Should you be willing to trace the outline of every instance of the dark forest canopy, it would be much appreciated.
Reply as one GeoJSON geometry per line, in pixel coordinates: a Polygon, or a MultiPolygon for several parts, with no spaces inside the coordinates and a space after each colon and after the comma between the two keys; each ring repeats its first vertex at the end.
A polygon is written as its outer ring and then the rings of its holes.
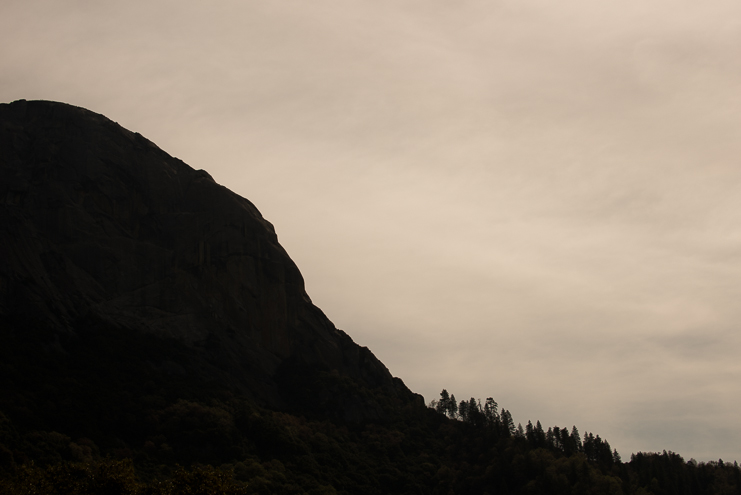
{"type": "MultiPolygon", "coordinates": [[[[115,358],[113,348],[94,349],[98,358],[62,340],[68,355],[41,353],[34,365],[6,353],[2,354],[5,399],[0,406],[0,456],[4,494],[24,493],[29,484],[41,487],[88,486],[91,493],[99,493],[102,486],[117,486],[115,493],[186,493],[184,487],[198,485],[230,493],[482,493],[579,493],[652,494],[673,493],[702,494],[739,492],[741,471],[737,464],[721,462],[697,463],[670,452],[634,454],[624,463],[597,434],[580,435],[577,428],[543,428],[539,422],[515,426],[512,416],[492,399],[459,401],[454,418],[435,401],[432,409],[414,402],[402,403],[327,370],[317,369],[300,383],[305,395],[290,408],[282,411],[263,408],[225,388],[192,381],[176,374],[152,377],[146,366],[127,368],[115,358]],[[373,397],[384,406],[384,419],[349,422],[332,415],[337,403],[320,399],[321,390],[348,391],[373,397]]],[[[123,337],[114,343],[136,352],[135,344],[123,337]]]]}

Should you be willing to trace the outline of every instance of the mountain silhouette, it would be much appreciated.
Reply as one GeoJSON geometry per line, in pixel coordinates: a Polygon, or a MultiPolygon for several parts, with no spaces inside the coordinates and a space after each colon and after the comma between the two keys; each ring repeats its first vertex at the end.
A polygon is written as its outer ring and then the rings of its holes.
{"type": "Polygon", "coordinates": [[[311,303],[298,268],[280,245],[274,229],[253,204],[134,133],[99,114],[63,103],[22,100],[0,106],[0,495],[47,493],[178,495],[200,493],[249,494],[690,494],[741,493],[741,469],[736,462],[687,462],[674,452],[632,454],[628,463],[601,436],[567,427],[518,422],[492,398],[456,400],[446,389],[428,408],[365,347],[360,347],[311,303]]]}
{"type": "MultiPolygon", "coordinates": [[[[367,348],[357,346],[345,332],[338,330],[306,294],[302,274],[279,243],[274,229],[252,203],[215,182],[206,171],[194,169],[158,148],[155,144],[99,114],[66,104],[44,101],[21,101],[0,105],[0,232],[0,314],[7,328],[12,321],[47,329],[38,349],[60,353],[68,352],[67,345],[91,333],[122,332],[130,339],[144,338],[175,342],[181,353],[178,359],[166,353],[145,358],[152,374],[179,375],[217,383],[273,408],[288,407],[295,397],[295,383],[311,371],[322,370],[349,378],[368,388],[382,388],[388,393],[421,403],[367,348]]],[[[331,397],[335,414],[350,421],[382,416],[380,405],[358,397],[331,397]]]]}

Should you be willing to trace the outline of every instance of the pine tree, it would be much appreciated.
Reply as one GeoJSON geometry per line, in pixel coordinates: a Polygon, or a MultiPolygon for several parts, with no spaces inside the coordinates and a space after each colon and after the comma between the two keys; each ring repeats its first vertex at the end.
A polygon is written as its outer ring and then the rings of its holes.
{"type": "Polygon", "coordinates": [[[572,427],[571,436],[572,443],[573,441],[577,452],[583,452],[582,444],[578,429],[574,424],[572,427]]]}
{"type": "Polygon", "coordinates": [[[450,397],[448,391],[444,388],[440,394],[440,399],[437,403],[436,410],[441,413],[446,414],[448,410],[449,406],[450,397]]]}
{"type": "Polygon", "coordinates": [[[546,445],[550,447],[556,447],[556,444],[554,436],[553,430],[550,426],[547,431],[545,436],[546,440],[546,445]]]}
{"type": "Polygon", "coordinates": [[[467,422],[469,419],[469,403],[468,403],[464,400],[462,400],[458,406],[458,415],[461,421],[467,422]]]}
{"type": "Polygon", "coordinates": [[[507,436],[512,436],[516,430],[514,424],[513,419],[510,413],[506,409],[502,409],[501,416],[502,428],[502,432],[507,436]]]}
{"type": "Polygon", "coordinates": [[[526,438],[531,445],[531,446],[535,446],[536,442],[535,431],[534,433],[534,428],[531,421],[529,419],[528,422],[526,426],[526,438]]]}
{"type": "Polygon", "coordinates": [[[455,398],[454,394],[451,394],[449,403],[448,412],[449,417],[453,418],[454,419],[458,417],[458,405],[455,398]]]}
{"type": "Polygon", "coordinates": [[[546,436],[541,424],[539,420],[535,422],[536,424],[534,432],[535,436],[535,447],[544,447],[546,443],[546,436]]]}
{"type": "Polygon", "coordinates": [[[486,399],[484,407],[484,414],[486,418],[487,423],[491,426],[495,426],[499,423],[498,404],[493,398],[490,397],[486,399]]]}
{"type": "Polygon", "coordinates": [[[515,436],[519,438],[525,438],[525,433],[521,423],[518,423],[517,430],[516,428],[515,436]]]}

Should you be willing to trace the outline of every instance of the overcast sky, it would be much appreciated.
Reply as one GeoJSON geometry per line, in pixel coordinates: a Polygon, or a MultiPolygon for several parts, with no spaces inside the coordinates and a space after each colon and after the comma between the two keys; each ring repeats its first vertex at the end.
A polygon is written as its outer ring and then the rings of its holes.
{"type": "Polygon", "coordinates": [[[695,460],[741,460],[741,5],[735,0],[704,2],[684,0],[487,0],[349,0],[179,1],[2,0],[0,10],[0,100],[41,99],[62,101],[94,110],[143,135],[193,167],[208,170],[217,181],[252,201],[275,226],[280,240],[303,273],[310,296],[337,326],[370,350],[429,403],[444,387],[459,399],[493,397],[524,425],[529,420],[601,434],[627,461],[632,452],[671,450],[695,460]]]}

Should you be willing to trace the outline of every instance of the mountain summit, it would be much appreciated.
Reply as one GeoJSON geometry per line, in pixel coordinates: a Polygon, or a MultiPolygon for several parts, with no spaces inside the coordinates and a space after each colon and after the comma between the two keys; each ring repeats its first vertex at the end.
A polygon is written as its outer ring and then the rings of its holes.
{"type": "Polygon", "coordinates": [[[14,343],[35,332],[31,346],[39,355],[66,355],[82,341],[106,341],[109,334],[137,351],[123,357],[151,374],[200,380],[253,398],[256,402],[274,408],[290,408],[310,392],[315,407],[331,408],[336,417],[351,421],[382,417],[382,407],[367,394],[329,389],[306,390],[307,376],[322,374],[347,379],[369,390],[378,389],[405,402],[422,403],[367,348],[356,345],[345,332],[338,330],[306,294],[302,275],[278,241],[274,229],[252,203],[215,182],[207,172],[195,169],[174,158],[137,133],[130,132],[102,115],[62,103],[22,100],[0,106],[0,317],[5,334],[14,333],[14,343]]]}

